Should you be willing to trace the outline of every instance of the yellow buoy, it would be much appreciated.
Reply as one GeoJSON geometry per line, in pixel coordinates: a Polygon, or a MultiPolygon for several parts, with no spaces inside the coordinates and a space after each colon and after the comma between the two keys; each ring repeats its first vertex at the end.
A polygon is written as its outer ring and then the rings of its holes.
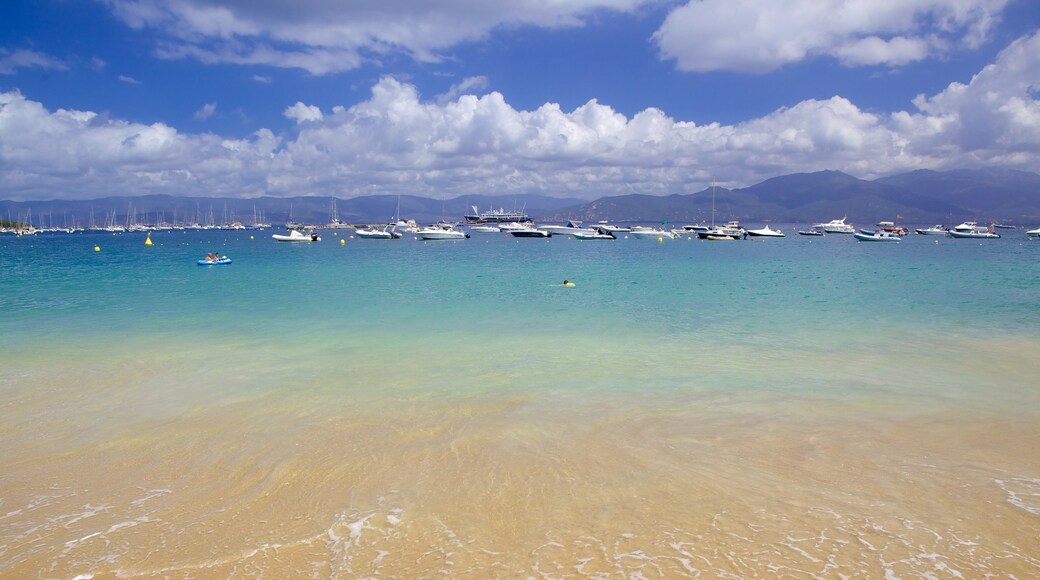
{"type": "Polygon", "coordinates": [[[147,246],[151,246],[154,244],[153,243],[150,238],[150,233],[149,233],[146,238],[145,245],[147,246]]]}
{"type": "Polygon", "coordinates": [[[252,235],[251,234],[249,239],[252,240],[254,239],[254,236],[252,235]]]}
{"type": "Polygon", "coordinates": [[[656,240],[660,243],[664,242],[663,241],[663,237],[660,237],[656,240]]]}
{"type": "Polygon", "coordinates": [[[345,241],[347,240],[344,239],[340,239],[340,245],[345,245],[345,241]]]}
{"type": "Polygon", "coordinates": [[[94,252],[100,252],[100,247],[97,245],[95,245],[94,248],[94,252]]]}

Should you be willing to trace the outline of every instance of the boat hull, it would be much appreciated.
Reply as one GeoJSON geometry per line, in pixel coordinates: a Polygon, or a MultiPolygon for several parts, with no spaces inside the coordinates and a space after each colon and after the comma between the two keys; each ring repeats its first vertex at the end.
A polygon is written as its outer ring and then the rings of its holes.
{"type": "Polygon", "coordinates": [[[768,237],[777,238],[786,237],[782,231],[776,230],[767,227],[762,229],[754,230],[747,230],[747,234],[752,237],[763,237],[770,238],[768,237]]]}
{"type": "Polygon", "coordinates": [[[522,238],[548,238],[552,236],[552,233],[542,230],[533,229],[529,230],[514,230],[510,231],[510,234],[515,237],[522,238]]]}
{"type": "Polygon", "coordinates": [[[671,232],[659,231],[639,231],[633,230],[627,234],[637,239],[656,239],[660,238],[669,239],[673,239],[677,236],[671,232]]]}
{"type": "Polygon", "coordinates": [[[951,230],[948,235],[956,239],[998,239],[1002,236],[998,234],[990,232],[960,232],[951,230]]]}
{"type": "Polygon", "coordinates": [[[883,235],[873,234],[855,233],[854,236],[857,240],[865,242],[900,242],[900,237],[893,235],[883,235]]]}
{"type": "Polygon", "coordinates": [[[283,235],[275,234],[271,236],[275,241],[284,242],[317,242],[322,240],[319,236],[298,235],[283,235]]]}

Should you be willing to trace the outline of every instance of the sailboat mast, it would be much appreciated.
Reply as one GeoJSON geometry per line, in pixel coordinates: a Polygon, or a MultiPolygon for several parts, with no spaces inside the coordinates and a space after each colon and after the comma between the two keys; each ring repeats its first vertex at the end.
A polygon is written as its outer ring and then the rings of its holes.
{"type": "Polygon", "coordinates": [[[712,228],[716,227],[715,226],[715,197],[716,183],[713,177],[712,188],[712,228]]]}

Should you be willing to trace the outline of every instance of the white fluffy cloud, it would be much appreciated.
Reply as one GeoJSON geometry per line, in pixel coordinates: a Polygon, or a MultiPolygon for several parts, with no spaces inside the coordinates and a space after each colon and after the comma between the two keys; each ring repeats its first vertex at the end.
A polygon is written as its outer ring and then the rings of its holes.
{"type": "Polygon", "coordinates": [[[319,107],[305,105],[300,101],[284,110],[283,115],[287,118],[295,120],[297,124],[310,121],[322,121],[323,115],[319,107]]]}
{"type": "Polygon", "coordinates": [[[357,68],[367,59],[389,52],[404,52],[421,61],[437,60],[439,52],[458,43],[481,38],[497,27],[523,25],[558,27],[581,25],[585,16],[597,10],[625,11],[654,0],[515,0],[508,2],[489,2],[485,0],[453,0],[449,2],[431,2],[427,0],[388,0],[380,2],[361,0],[258,0],[247,2],[235,0],[103,0],[117,17],[133,28],[155,30],[163,35],[159,55],[169,58],[192,58],[211,63],[261,64],[289,68],[302,68],[315,75],[357,68]]]}
{"type": "Polygon", "coordinates": [[[915,99],[913,109],[886,114],[865,111],[844,97],[806,101],[738,125],[698,124],[673,119],[661,110],[647,109],[629,118],[594,100],[570,112],[550,103],[529,111],[513,109],[501,93],[467,94],[446,102],[421,101],[416,87],[388,77],[374,85],[370,99],[350,107],[335,107],[325,115],[318,107],[297,102],[283,112],[298,122],[296,134],[282,138],[263,128],[246,139],[224,139],[211,134],[183,134],[164,124],[144,125],[106,119],[92,112],[48,109],[16,92],[0,93],[0,197],[15,199],[105,196],[112,192],[247,196],[406,193],[445,198],[468,193],[535,193],[592,198],[603,195],[635,192],[661,194],[700,190],[716,175],[724,185],[739,186],[789,172],[837,169],[865,178],[912,169],[995,165],[1035,170],[1040,164],[1040,33],[1015,41],[967,84],[953,83],[940,93],[915,99]]]}
{"type": "Polygon", "coordinates": [[[679,69],[691,71],[731,70],[745,72],[765,72],[814,56],[832,56],[847,65],[901,65],[943,53],[957,46],[975,47],[985,39],[996,22],[1008,0],[693,0],[672,11],[654,36],[663,58],[675,60],[679,69]]]}

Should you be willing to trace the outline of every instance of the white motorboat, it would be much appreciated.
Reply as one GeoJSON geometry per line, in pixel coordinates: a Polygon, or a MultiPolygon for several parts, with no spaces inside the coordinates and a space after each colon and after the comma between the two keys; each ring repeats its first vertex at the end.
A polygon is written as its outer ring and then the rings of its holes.
{"type": "Polygon", "coordinates": [[[630,229],[629,235],[637,239],[676,239],[678,236],[670,231],[662,230],[656,228],[645,226],[636,226],[630,229]]]}
{"type": "Polygon", "coordinates": [[[812,225],[814,229],[828,233],[852,234],[856,233],[854,227],[850,224],[845,223],[845,217],[842,218],[816,224],[812,225]]]}
{"type": "Polygon", "coordinates": [[[522,238],[549,238],[553,234],[545,230],[532,227],[526,227],[528,228],[516,229],[509,229],[509,233],[515,237],[522,238]]]}
{"type": "Polygon", "coordinates": [[[605,220],[597,222],[596,230],[601,233],[608,233],[612,235],[616,238],[619,238],[631,232],[631,228],[612,224],[605,220]]]}
{"type": "Polygon", "coordinates": [[[1026,231],[1027,236],[1031,238],[1040,238],[1040,228],[1037,228],[1037,229],[1026,231]]]}
{"type": "Polygon", "coordinates": [[[738,240],[746,237],[746,232],[739,224],[739,222],[735,220],[721,226],[712,226],[704,231],[698,232],[698,238],[702,239],[717,240],[729,239],[738,240]]]}
{"type": "Polygon", "coordinates": [[[420,228],[415,221],[410,219],[406,220],[402,219],[398,219],[394,224],[390,230],[395,233],[401,234],[401,236],[418,234],[417,233],[420,228]]]}
{"type": "Polygon", "coordinates": [[[312,232],[307,234],[295,229],[289,230],[289,235],[283,235],[275,234],[271,237],[277,241],[286,242],[318,242],[322,240],[316,233],[312,232]]]}
{"type": "Polygon", "coordinates": [[[469,226],[469,230],[474,233],[499,233],[502,231],[500,227],[496,225],[473,225],[469,226]]]}
{"type": "Polygon", "coordinates": [[[961,224],[952,229],[948,232],[951,237],[963,239],[996,239],[1001,236],[990,229],[979,225],[973,221],[969,221],[961,224]]]}
{"type": "Polygon", "coordinates": [[[762,229],[747,230],[747,235],[754,237],[771,237],[776,238],[781,237],[785,237],[785,234],[779,230],[773,230],[769,225],[765,225],[762,229]]]}
{"type": "Polygon", "coordinates": [[[515,230],[522,230],[532,228],[531,222],[504,222],[498,224],[499,230],[503,232],[509,232],[515,230]]]}
{"type": "Polygon", "coordinates": [[[617,238],[611,232],[595,231],[590,233],[580,232],[576,232],[572,234],[577,240],[614,240],[617,238]]]}
{"type": "Polygon", "coordinates": [[[711,227],[707,225],[699,224],[697,225],[685,225],[678,229],[673,229],[672,232],[678,236],[689,236],[687,237],[698,236],[702,232],[706,231],[711,227]]]}
{"type": "Polygon", "coordinates": [[[470,234],[457,230],[453,224],[443,223],[433,224],[418,230],[417,235],[424,240],[456,240],[468,238],[470,234]]]}
{"type": "Polygon", "coordinates": [[[857,232],[853,235],[857,240],[867,242],[898,242],[901,240],[900,236],[895,233],[881,229],[868,234],[868,233],[857,232]]]}
{"type": "Polygon", "coordinates": [[[938,224],[927,228],[919,228],[915,229],[915,232],[920,235],[939,235],[944,236],[948,234],[947,229],[943,226],[938,224]]]}
{"type": "Polygon", "coordinates": [[[383,240],[388,239],[400,239],[404,235],[393,230],[391,225],[388,225],[380,229],[373,226],[358,228],[355,229],[355,235],[361,239],[379,239],[383,240]]]}
{"type": "Polygon", "coordinates": [[[588,234],[595,233],[594,229],[582,227],[582,222],[570,220],[566,225],[546,225],[538,226],[538,229],[544,230],[553,235],[570,235],[576,233],[586,233],[588,234]]]}

